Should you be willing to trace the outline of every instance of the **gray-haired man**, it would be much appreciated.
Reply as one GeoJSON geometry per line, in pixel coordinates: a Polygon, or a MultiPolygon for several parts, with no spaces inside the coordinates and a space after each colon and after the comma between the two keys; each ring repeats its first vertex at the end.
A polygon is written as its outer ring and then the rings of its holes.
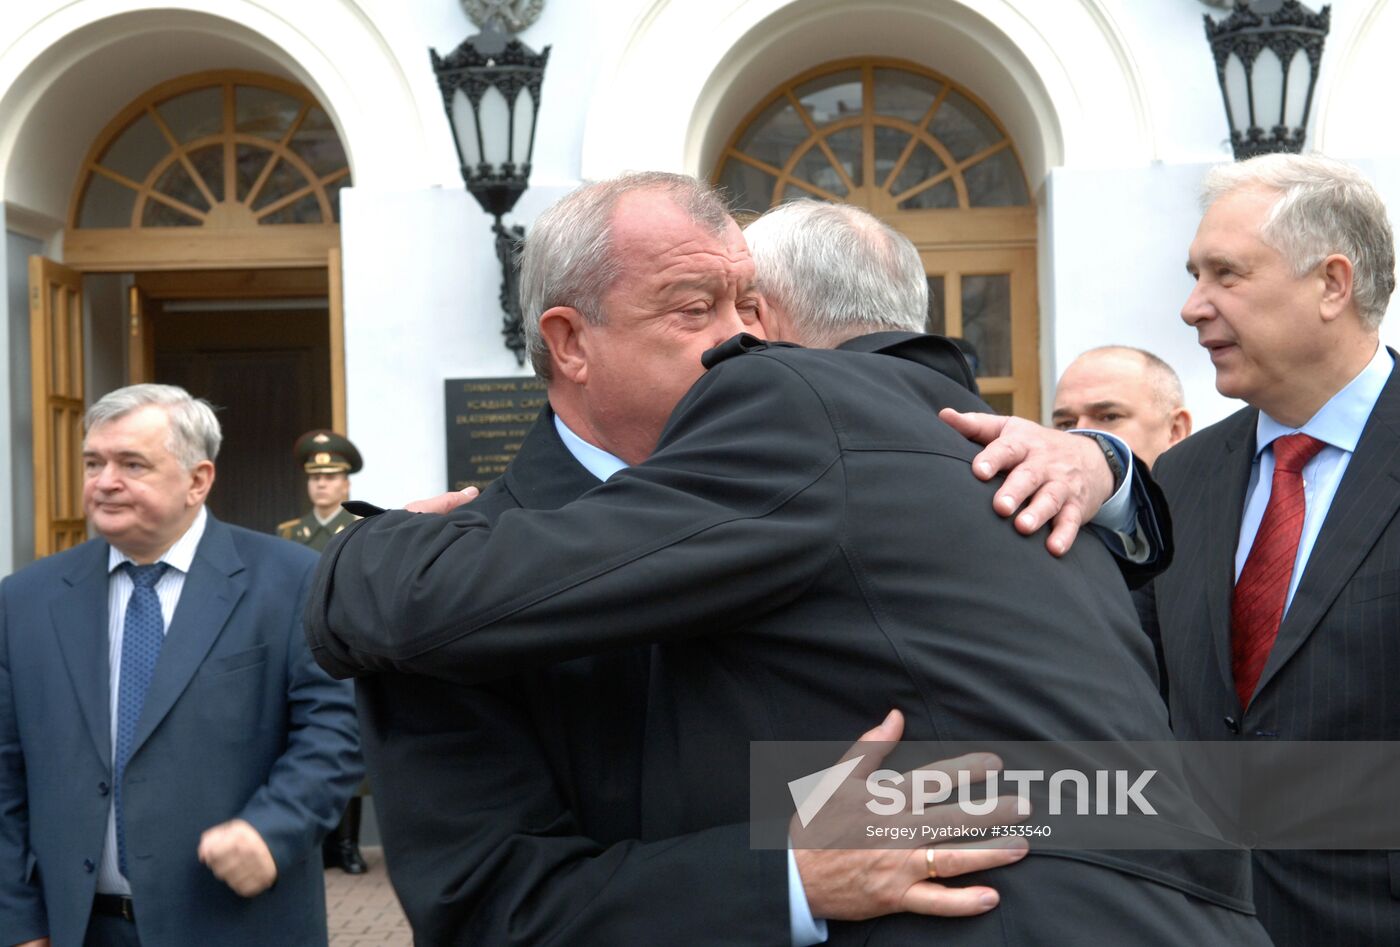
{"type": "MultiPolygon", "coordinates": [[[[1400,558],[1400,385],[1393,351],[1379,343],[1378,329],[1395,286],[1394,242],[1385,206],[1375,188],[1355,168],[1318,156],[1273,155],[1213,169],[1205,179],[1203,216],[1186,260],[1194,285],[1180,313],[1214,363],[1217,390],[1249,405],[1163,454],[1156,466],[1182,548],[1194,550],[1159,577],[1138,605],[1149,633],[1160,629],[1174,730],[1190,740],[1384,741],[1399,734],[1400,601],[1396,568],[1400,558]]],[[[1400,854],[1380,851],[1258,851],[1254,858],[1254,894],[1261,920],[1277,945],[1386,944],[1400,929],[1400,854]]]]}
{"type": "Polygon", "coordinates": [[[326,945],[327,929],[320,859],[309,857],[343,809],[362,773],[349,687],[332,680],[311,661],[298,621],[316,555],[289,542],[221,523],[204,509],[222,436],[210,406],[169,385],[137,385],[109,393],[89,409],[83,455],[85,512],[100,537],[37,562],[0,582],[0,943],[174,947],[251,944],[326,945]]]}

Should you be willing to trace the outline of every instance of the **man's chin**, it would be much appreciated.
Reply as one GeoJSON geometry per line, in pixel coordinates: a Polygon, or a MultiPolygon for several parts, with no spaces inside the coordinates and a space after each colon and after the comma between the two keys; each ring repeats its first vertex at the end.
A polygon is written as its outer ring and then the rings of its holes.
{"type": "Polygon", "coordinates": [[[105,539],[114,545],[119,545],[121,538],[130,531],[132,524],[127,510],[104,511],[96,509],[89,511],[88,520],[94,530],[105,539]]]}

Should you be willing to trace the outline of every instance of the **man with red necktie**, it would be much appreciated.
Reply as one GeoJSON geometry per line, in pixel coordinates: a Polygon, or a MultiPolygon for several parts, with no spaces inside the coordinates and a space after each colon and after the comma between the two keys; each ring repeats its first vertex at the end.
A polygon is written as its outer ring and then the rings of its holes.
{"type": "MultiPolygon", "coordinates": [[[[1396,282],[1393,240],[1384,205],[1371,183],[1349,166],[1317,156],[1272,155],[1213,169],[1204,181],[1204,213],[1186,265],[1196,283],[1181,312],[1211,356],[1220,393],[1246,401],[1249,406],[1164,453],[1153,470],[1168,498],[1180,555],[1138,602],[1147,631],[1161,640],[1173,727],[1180,739],[1218,741],[1392,740],[1400,734],[1400,693],[1393,678],[1400,661],[1400,501],[1400,385],[1393,370],[1396,353],[1379,344],[1378,329],[1396,282]]],[[[1377,851],[1255,851],[1254,898],[1263,924],[1278,946],[1389,943],[1400,928],[1400,854],[1377,851]]]]}

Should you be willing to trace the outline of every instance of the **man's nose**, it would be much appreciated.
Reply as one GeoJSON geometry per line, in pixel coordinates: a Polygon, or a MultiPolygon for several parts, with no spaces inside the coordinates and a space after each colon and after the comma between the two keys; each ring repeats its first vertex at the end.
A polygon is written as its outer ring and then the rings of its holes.
{"type": "Polygon", "coordinates": [[[104,492],[112,490],[120,483],[120,479],[117,475],[117,467],[115,463],[107,463],[101,465],[96,471],[93,477],[96,487],[104,492]]]}
{"type": "Polygon", "coordinates": [[[1193,288],[1182,307],[1180,314],[1183,321],[1188,325],[1193,327],[1199,322],[1212,316],[1214,311],[1205,299],[1199,281],[1193,288]]]}

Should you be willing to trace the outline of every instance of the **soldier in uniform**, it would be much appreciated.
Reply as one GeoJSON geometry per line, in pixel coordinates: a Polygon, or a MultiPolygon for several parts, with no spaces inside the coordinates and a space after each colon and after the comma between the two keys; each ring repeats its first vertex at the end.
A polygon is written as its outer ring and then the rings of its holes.
{"type": "Polygon", "coordinates": [[[303,434],[294,444],[294,455],[307,473],[307,489],[313,508],[307,515],[278,524],[277,531],[278,536],[307,546],[318,552],[324,550],[331,537],[355,521],[356,517],[342,509],[340,504],[349,497],[349,475],[362,469],[361,455],[349,439],[330,430],[318,429],[303,434]]]}
{"type": "MultiPolygon", "coordinates": [[[[358,519],[339,505],[349,497],[349,475],[362,469],[362,459],[357,449],[349,439],[333,431],[318,428],[303,434],[294,445],[294,455],[307,474],[307,491],[313,507],[307,515],[278,524],[278,536],[307,546],[319,552],[324,550],[330,538],[358,519]]],[[[351,800],[338,826],[323,841],[323,864],[327,867],[338,867],[350,874],[362,874],[367,870],[358,844],[364,786],[351,800]]]]}

